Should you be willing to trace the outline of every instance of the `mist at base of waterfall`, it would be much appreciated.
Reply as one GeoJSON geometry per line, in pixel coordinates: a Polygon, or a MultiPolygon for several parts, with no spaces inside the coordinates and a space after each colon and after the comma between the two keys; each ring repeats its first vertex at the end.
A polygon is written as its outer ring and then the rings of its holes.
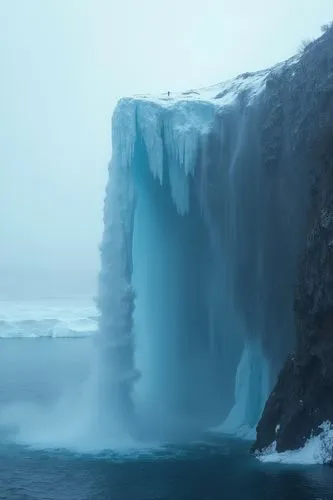
{"type": "Polygon", "coordinates": [[[156,421],[144,421],[138,417],[138,424],[131,436],[126,427],[118,420],[103,398],[103,393],[100,389],[101,384],[100,359],[95,337],[90,336],[83,338],[22,338],[0,339],[0,443],[28,446],[36,450],[64,448],[75,453],[102,453],[106,450],[128,455],[132,455],[145,450],[159,450],[165,442],[188,442],[199,439],[202,434],[202,429],[186,421],[161,422],[156,415],[156,421]]]}
{"type": "Polygon", "coordinates": [[[121,434],[109,433],[114,427],[109,419],[109,430],[98,420],[93,373],[95,366],[93,361],[94,343],[92,337],[76,339],[0,339],[0,498],[45,500],[46,496],[50,500],[149,500],[222,500],[279,500],[284,499],[303,500],[328,499],[333,487],[333,474],[331,469],[319,466],[293,467],[274,464],[262,464],[249,454],[250,442],[231,439],[216,433],[174,433],[175,444],[132,439],[121,434]]]}

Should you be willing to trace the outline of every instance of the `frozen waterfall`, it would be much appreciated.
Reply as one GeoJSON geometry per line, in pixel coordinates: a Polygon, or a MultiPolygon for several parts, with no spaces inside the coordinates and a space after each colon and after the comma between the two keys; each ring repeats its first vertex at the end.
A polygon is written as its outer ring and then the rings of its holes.
{"type": "Polygon", "coordinates": [[[294,160],[285,129],[293,102],[285,101],[281,112],[281,101],[285,96],[281,74],[293,70],[297,60],[292,60],[271,70],[241,76],[229,82],[203,90],[156,98],[141,96],[120,100],[113,117],[113,150],[105,201],[99,297],[101,316],[99,341],[102,347],[101,372],[101,395],[108,411],[127,428],[135,424],[157,431],[175,429],[204,429],[224,423],[221,428],[228,433],[254,428],[262,410],[265,399],[282,361],[293,341],[292,292],[298,248],[302,239],[306,184],[294,160]]]}
{"type": "Polygon", "coordinates": [[[251,439],[255,439],[255,429],[264,407],[267,398],[269,394],[269,366],[258,339],[245,342],[243,352],[237,369],[235,383],[235,402],[229,414],[223,423],[217,430],[226,433],[232,434],[251,439]]]}

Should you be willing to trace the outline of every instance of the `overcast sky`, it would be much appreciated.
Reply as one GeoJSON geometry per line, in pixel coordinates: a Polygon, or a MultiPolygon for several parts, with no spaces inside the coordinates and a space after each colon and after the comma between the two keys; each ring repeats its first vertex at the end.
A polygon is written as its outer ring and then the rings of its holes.
{"type": "Polygon", "coordinates": [[[98,249],[102,228],[102,206],[108,161],[111,149],[110,128],[112,110],[120,95],[191,88],[216,83],[239,73],[266,67],[291,56],[299,47],[302,40],[319,36],[321,25],[333,19],[333,4],[332,0],[173,0],[0,0],[0,297],[43,295],[63,295],[94,292],[95,279],[98,269],[98,249]]]}

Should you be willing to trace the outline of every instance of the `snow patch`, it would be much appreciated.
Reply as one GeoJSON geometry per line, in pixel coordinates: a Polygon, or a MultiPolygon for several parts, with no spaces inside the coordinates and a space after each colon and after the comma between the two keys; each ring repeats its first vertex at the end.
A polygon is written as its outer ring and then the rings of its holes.
{"type": "Polygon", "coordinates": [[[297,450],[289,451],[278,453],[276,450],[276,442],[273,443],[261,453],[256,455],[259,460],[264,463],[272,463],[295,464],[307,465],[320,464],[327,464],[332,463],[333,457],[333,424],[327,421],[320,425],[321,433],[308,439],[304,446],[297,450]]]}
{"type": "Polygon", "coordinates": [[[245,73],[224,82],[203,88],[184,92],[170,92],[170,96],[166,93],[159,96],[145,95],[136,95],[134,99],[145,100],[157,104],[162,107],[167,108],[172,107],[176,104],[183,103],[187,101],[200,101],[212,104],[217,107],[224,107],[233,104],[238,97],[240,93],[247,93],[249,101],[263,90],[265,86],[266,79],[271,70],[266,70],[260,71],[253,73],[245,73]]]}
{"type": "Polygon", "coordinates": [[[140,95],[120,100],[114,114],[113,121],[113,153],[112,168],[128,170],[132,162],[135,146],[139,138],[142,142],[145,148],[150,169],[154,177],[159,179],[161,185],[165,180],[163,176],[165,166],[169,178],[172,198],[180,214],[183,215],[189,212],[189,176],[193,174],[201,153],[206,151],[207,139],[213,128],[217,114],[221,112],[225,112],[242,102],[249,106],[265,88],[266,79],[271,70],[266,70],[256,73],[246,73],[226,82],[193,91],[165,94],[158,96],[140,95]]]}

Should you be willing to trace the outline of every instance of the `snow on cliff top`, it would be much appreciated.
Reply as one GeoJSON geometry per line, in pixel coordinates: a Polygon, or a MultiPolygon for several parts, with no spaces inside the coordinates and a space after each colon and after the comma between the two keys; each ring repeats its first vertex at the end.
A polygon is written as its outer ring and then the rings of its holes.
{"type": "Polygon", "coordinates": [[[158,96],[148,95],[138,95],[120,100],[113,114],[113,133],[112,137],[113,151],[113,161],[125,167],[131,164],[135,148],[135,144],[138,133],[145,146],[148,156],[148,163],[152,174],[162,182],[163,178],[164,158],[166,152],[169,159],[169,165],[173,165],[173,170],[168,172],[172,178],[171,183],[172,198],[180,214],[184,214],[188,211],[189,199],[187,176],[195,168],[198,151],[205,151],[209,134],[216,121],[217,111],[223,113],[232,110],[237,114],[237,125],[234,131],[235,141],[242,141],[243,127],[248,115],[243,112],[246,107],[254,105],[266,88],[266,83],[270,75],[279,74],[286,68],[296,64],[299,58],[293,58],[288,61],[277,65],[272,68],[251,73],[245,73],[223,83],[200,89],[191,90],[184,92],[167,92],[158,96]],[[185,177],[180,177],[183,171],[185,177]]]}
{"type": "Polygon", "coordinates": [[[249,100],[260,94],[265,87],[266,79],[271,72],[277,72],[281,70],[285,67],[294,65],[299,61],[299,57],[294,57],[285,62],[280,63],[269,69],[253,72],[244,73],[234,78],[228,80],[224,82],[207,87],[198,89],[194,89],[182,92],[176,92],[170,91],[170,95],[166,92],[158,96],[146,94],[138,94],[126,99],[137,101],[146,101],[155,103],[160,106],[168,108],[179,102],[194,101],[206,102],[221,107],[232,104],[237,96],[242,93],[246,93],[249,100]]]}
{"type": "Polygon", "coordinates": [[[150,102],[154,102],[164,107],[169,107],[180,101],[205,101],[220,106],[231,104],[237,96],[243,91],[255,95],[263,89],[267,75],[269,74],[269,69],[254,73],[246,73],[222,83],[216,84],[205,88],[189,90],[184,92],[170,92],[169,97],[167,92],[157,96],[140,94],[133,96],[133,100],[146,100],[150,102]]]}

